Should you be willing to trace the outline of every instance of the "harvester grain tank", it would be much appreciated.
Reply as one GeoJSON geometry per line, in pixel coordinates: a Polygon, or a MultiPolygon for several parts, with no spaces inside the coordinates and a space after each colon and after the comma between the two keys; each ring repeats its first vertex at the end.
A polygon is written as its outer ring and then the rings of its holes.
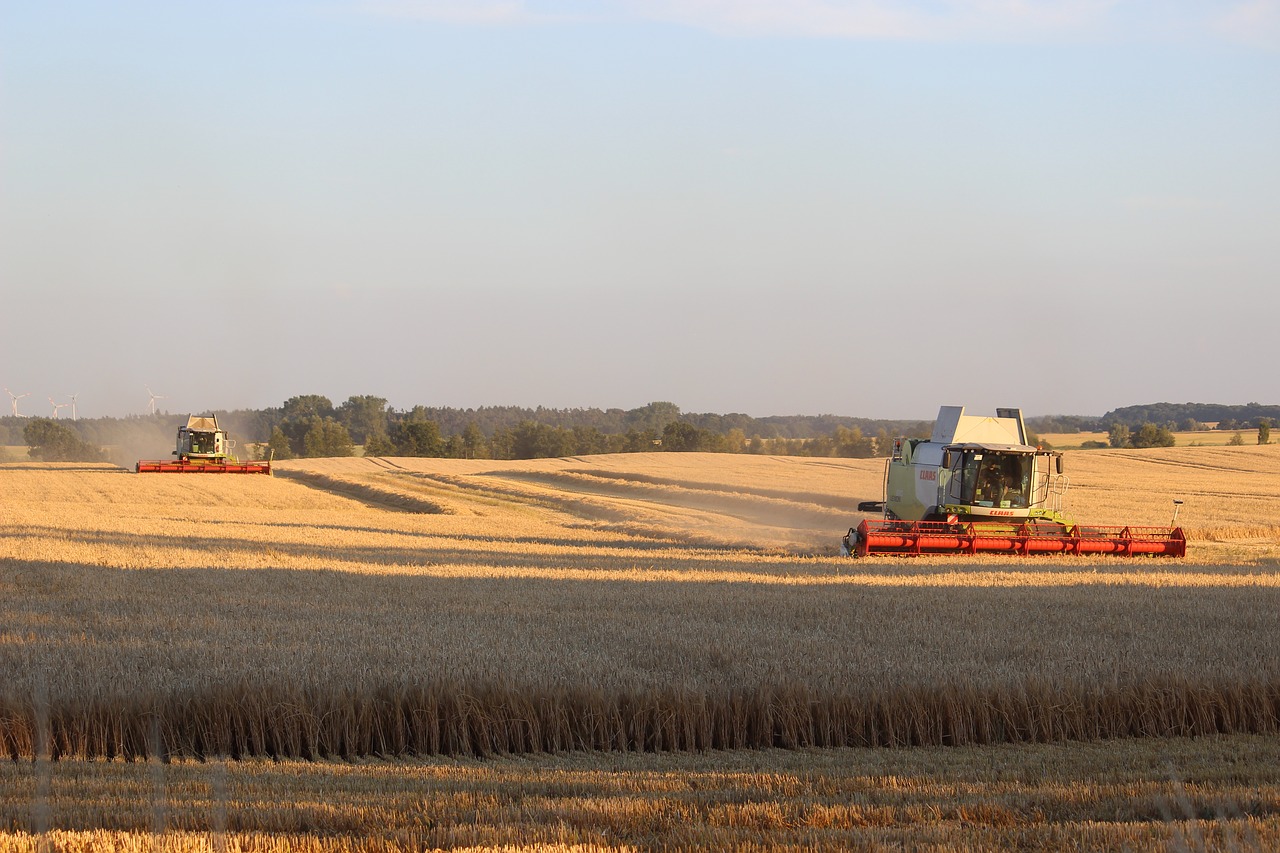
{"type": "Polygon", "coordinates": [[[216,415],[204,416],[190,415],[186,425],[179,427],[176,440],[175,460],[140,460],[135,467],[136,473],[202,473],[271,474],[271,460],[240,462],[233,453],[235,443],[217,423],[216,415]]]}
{"type": "Polygon", "coordinates": [[[861,511],[883,513],[882,521],[865,520],[843,538],[843,551],[848,554],[948,554],[1003,553],[1028,555],[1050,553],[1185,556],[1185,537],[1181,528],[1081,526],[1062,513],[1062,504],[1069,483],[1060,453],[1031,446],[1020,409],[999,408],[995,417],[965,416],[963,406],[942,406],[929,439],[897,438],[886,466],[883,500],[858,504],[861,511]]]}

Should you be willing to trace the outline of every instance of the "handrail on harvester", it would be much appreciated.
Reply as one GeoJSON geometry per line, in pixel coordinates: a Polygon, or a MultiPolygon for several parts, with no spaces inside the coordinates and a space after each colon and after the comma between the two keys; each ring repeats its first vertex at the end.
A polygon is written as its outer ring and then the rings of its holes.
{"type": "Polygon", "coordinates": [[[1078,555],[1155,556],[1185,557],[1186,539],[1181,527],[1084,526],[1029,521],[1022,523],[976,522],[876,521],[864,520],[857,528],[856,555],[861,556],[876,554],[925,555],[932,554],[1006,554],[1022,556],[1057,553],[1078,555]]]}

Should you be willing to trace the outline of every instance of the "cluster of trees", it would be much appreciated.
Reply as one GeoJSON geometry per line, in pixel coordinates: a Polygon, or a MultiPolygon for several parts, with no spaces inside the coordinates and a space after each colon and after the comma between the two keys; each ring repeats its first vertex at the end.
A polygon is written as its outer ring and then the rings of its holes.
{"type": "Polygon", "coordinates": [[[1122,423],[1113,424],[1108,432],[1108,445],[1115,448],[1133,448],[1170,447],[1175,445],[1175,437],[1170,429],[1148,422],[1139,426],[1136,430],[1132,430],[1126,425],[1122,423]]]}
{"type": "MultiPolygon", "coordinates": [[[[770,429],[771,436],[751,435],[740,425],[757,420],[744,415],[684,415],[674,403],[656,402],[634,410],[561,410],[494,407],[478,410],[441,409],[418,406],[404,413],[392,410],[385,399],[372,396],[352,397],[336,408],[328,398],[310,394],[285,401],[257,455],[278,458],[352,455],[360,445],[365,455],[516,459],[662,450],[668,451],[743,452],[783,455],[867,457],[887,454],[892,441],[889,429],[881,425],[872,439],[859,426],[848,426],[829,415],[808,419],[797,416],[789,425],[789,431],[812,433],[816,423],[831,419],[831,432],[802,438],[777,436],[778,428],[770,429]],[[516,413],[524,416],[512,423],[507,423],[516,413]]],[[[927,435],[929,423],[910,423],[910,435],[927,435]]]]}
{"type": "MultiPolygon", "coordinates": [[[[745,436],[766,439],[814,439],[834,436],[837,427],[861,429],[864,433],[873,434],[882,428],[894,435],[913,434],[921,428],[928,428],[930,422],[860,418],[830,415],[803,415],[755,417],[744,414],[685,413],[675,403],[659,401],[634,409],[556,408],[501,406],[462,408],[416,406],[407,412],[386,412],[390,422],[401,416],[435,422],[443,435],[459,435],[471,424],[489,436],[532,422],[570,430],[580,428],[606,435],[661,433],[669,422],[680,421],[723,436],[739,429],[745,436]]],[[[349,401],[334,413],[345,424],[349,401]]],[[[376,397],[351,399],[378,402],[385,406],[386,401],[376,397]]],[[[353,428],[352,433],[359,444],[358,429],[353,428]]]]}
{"type": "Polygon", "coordinates": [[[1071,434],[1085,432],[1103,431],[1102,418],[1087,416],[1075,416],[1054,415],[1044,416],[1025,417],[1025,422],[1028,429],[1037,432],[1071,434]]]}
{"type": "MultiPolygon", "coordinates": [[[[1179,422],[1170,421],[1162,423],[1145,421],[1132,430],[1126,422],[1112,421],[1106,427],[1108,441],[1105,446],[1135,448],[1175,446],[1174,431],[1206,431],[1210,429],[1209,425],[1192,417],[1188,417],[1179,422]]],[[[1267,417],[1260,416],[1244,423],[1230,418],[1216,422],[1215,430],[1237,431],[1228,443],[1232,445],[1243,445],[1245,440],[1238,430],[1257,428],[1258,444],[1269,444],[1272,421],[1267,417]]],[[[1163,403],[1161,407],[1133,407],[1146,410],[1157,409],[1168,412],[1174,407],[1163,403]]],[[[1197,406],[1204,410],[1222,409],[1226,407],[1197,406]]],[[[1087,442],[1083,446],[1104,446],[1101,443],[1087,442]]],[[[1278,407],[1262,407],[1257,404],[1249,405],[1260,409],[1278,407]]],[[[1183,404],[1190,407],[1195,404],[1183,404]]]]}
{"type": "Polygon", "coordinates": [[[611,434],[591,425],[560,426],[527,418],[487,434],[475,420],[448,434],[423,406],[404,413],[391,412],[380,398],[361,398],[336,409],[325,408],[323,398],[295,398],[285,403],[283,418],[274,428],[260,455],[273,454],[275,458],[353,455],[355,444],[363,445],[364,455],[520,459],[647,451],[750,453],[781,455],[863,457],[887,454],[892,440],[888,431],[882,427],[875,438],[865,436],[859,427],[836,426],[832,434],[809,439],[749,437],[736,426],[722,433],[682,419],[678,408],[671,404],[652,404],[628,422],[647,424],[611,434]],[[656,411],[666,416],[654,419],[656,411]]]}
{"type": "Polygon", "coordinates": [[[23,430],[23,439],[29,449],[28,453],[32,459],[46,461],[89,462],[99,462],[107,460],[106,453],[97,445],[84,441],[76,432],[52,419],[44,418],[29,419],[23,430]]]}

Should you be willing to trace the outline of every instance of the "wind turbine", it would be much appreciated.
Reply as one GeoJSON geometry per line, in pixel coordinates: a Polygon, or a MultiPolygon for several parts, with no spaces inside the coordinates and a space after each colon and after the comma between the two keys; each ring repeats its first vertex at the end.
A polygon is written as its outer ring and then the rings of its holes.
{"type": "Polygon", "coordinates": [[[5,388],[5,392],[12,398],[12,411],[14,417],[19,417],[18,406],[18,400],[30,396],[30,392],[19,395],[15,395],[9,389],[5,388]]]}
{"type": "Polygon", "coordinates": [[[56,420],[59,416],[59,410],[70,404],[64,403],[58,404],[52,397],[48,397],[49,401],[52,407],[52,417],[56,420]]]}
{"type": "Polygon", "coordinates": [[[165,395],[162,395],[152,392],[149,386],[145,386],[150,397],[149,404],[150,413],[154,415],[156,411],[156,400],[165,398],[165,395]]]}
{"type": "Polygon", "coordinates": [[[72,409],[72,413],[73,421],[78,421],[76,406],[76,401],[79,394],[73,394],[69,395],[70,403],[72,409]]]}

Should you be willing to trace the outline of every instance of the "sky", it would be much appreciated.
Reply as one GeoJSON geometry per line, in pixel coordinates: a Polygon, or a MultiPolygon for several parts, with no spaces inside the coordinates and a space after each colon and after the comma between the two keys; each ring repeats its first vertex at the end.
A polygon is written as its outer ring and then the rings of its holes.
{"type": "Polygon", "coordinates": [[[1099,415],[1119,406],[1153,402],[1280,403],[1276,312],[1280,267],[1280,0],[547,0],[233,0],[217,3],[0,0],[0,385],[19,395],[21,415],[48,415],[74,393],[79,416],[140,414],[155,406],[177,413],[275,406],[298,394],[383,396],[395,407],[501,405],[632,409],[662,399],[691,412],[931,419],[943,403],[982,413],[1017,405],[1027,413],[1099,415]]]}

